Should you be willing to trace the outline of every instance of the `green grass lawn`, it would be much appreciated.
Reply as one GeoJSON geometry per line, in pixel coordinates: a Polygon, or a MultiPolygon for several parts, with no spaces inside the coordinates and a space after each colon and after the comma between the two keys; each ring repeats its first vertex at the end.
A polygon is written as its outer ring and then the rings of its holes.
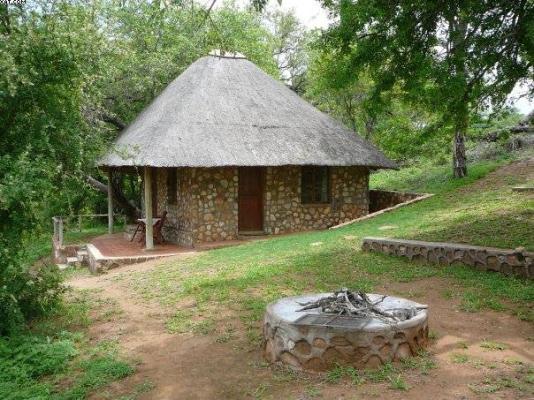
{"type": "MultiPolygon", "coordinates": [[[[140,294],[168,305],[174,305],[183,301],[195,300],[196,307],[178,311],[168,322],[168,330],[175,332],[213,332],[225,319],[218,310],[225,309],[233,310],[245,324],[248,334],[252,340],[259,337],[260,332],[257,326],[267,303],[282,296],[310,292],[332,291],[342,286],[369,291],[392,282],[407,282],[429,277],[438,277],[445,280],[449,289],[442,295],[446,298],[457,298],[463,311],[474,312],[484,309],[509,310],[522,319],[533,319],[534,283],[493,273],[477,271],[466,266],[447,267],[427,264],[415,264],[401,258],[362,252],[360,248],[361,239],[366,236],[388,236],[435,240],[453,240],[500,247],[524,246],[534,250],[534,225],[532,221],[533,202],[523,195],[513,194],[510,189],[521,177],[489,179],[486,187],[475,182],[496,168],[499,163],[487,163],[470,167],[470,177],[461,180],[444,182],[441,191],[432,198],[365,221],[338,229],[284,236],[211,251],[194,258],[164,263],[152,271],[125,276],[140,294]],[[396,227],[388,230],[380,230],[385,225],[396,227]]],[[[424,180],[413,178],[417,182],[424,180]]]]}

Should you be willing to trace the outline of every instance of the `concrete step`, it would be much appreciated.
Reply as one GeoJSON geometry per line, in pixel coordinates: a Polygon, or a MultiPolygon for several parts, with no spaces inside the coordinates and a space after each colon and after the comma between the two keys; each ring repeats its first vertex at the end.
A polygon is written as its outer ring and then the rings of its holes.
{"type": "Polygon", "coordinates": [[[78,258],[79,257],[67,257],[66,259],[67,265],[71,266],[81,266],[81,264],[78,258]]]}
{"type": "Polygon", "coordinates": [[[79,262],[83,264],[83,263],[87,261],[88,255],[88,254],[87,250],[78,250],[76,254],[76,256],[79,262]]]}

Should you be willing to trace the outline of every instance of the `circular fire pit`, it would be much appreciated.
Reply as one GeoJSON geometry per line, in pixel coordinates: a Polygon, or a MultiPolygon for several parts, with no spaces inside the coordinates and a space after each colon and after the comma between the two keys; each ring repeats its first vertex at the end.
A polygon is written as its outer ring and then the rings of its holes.
{"type": "Polygon", "coordinates": [[[318,371],[325,370],[337,364],[351,365],[357,368],[375,368],[387,362],[399,360],[416,354],[418,350],[426,346],[428,339],[427,311],[423,305],[402,298],[369,294],[368,298],[374,303],[379,311],[390,312],[394,310],[409,310],[412,314],[409,319],[398,321],[388,321],[381,318],[359,318],[348,315],[341,315],[322,312],[320,308],[302,310],[304,304],[308,304],[333,294],[315,294],[284,298],[267,306],[263,327],[264,341],[264,356],[271,362],[281,361],[295,368],[318,371]]]}

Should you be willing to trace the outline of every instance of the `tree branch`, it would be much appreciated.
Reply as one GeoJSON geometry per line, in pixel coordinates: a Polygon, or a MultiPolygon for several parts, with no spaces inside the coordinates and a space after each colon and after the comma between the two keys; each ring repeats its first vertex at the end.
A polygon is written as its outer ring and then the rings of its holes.
{"type": "MultiPolygon", "coordinates": [[[[124,211],[126,216],[128,216],[131,220],[135,220],[137,218],[141,215],[141,210],[129,201],[124,195],[120,186],[114,182],[112,183],[113,191],[113,199],[114,203],[124,211]]],[[[91,176],[87,176],[86,181],[90,186],[104,194],[108,195],[108,185],[101,182],[91,176]]]]}

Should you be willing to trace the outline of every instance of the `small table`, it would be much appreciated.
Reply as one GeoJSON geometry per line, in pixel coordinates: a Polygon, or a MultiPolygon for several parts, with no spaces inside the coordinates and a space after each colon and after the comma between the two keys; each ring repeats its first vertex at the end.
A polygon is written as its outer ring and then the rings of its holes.
{"type": "MultiPolygon", "coordinates": [[[[145,230],[146,233],[146,218],[140,218],[136,220],[138,224],[133,236],[132,237],[130,241],[133,242],[134,239],[136,235],[139,230],[145,230]]],[[[155,226],[157,222],[161,220],[161,218],[152,218],[152,225],[155,226]]],[[[142,240],[142,236],[140,240],[141,241],[142,240]]]]}

